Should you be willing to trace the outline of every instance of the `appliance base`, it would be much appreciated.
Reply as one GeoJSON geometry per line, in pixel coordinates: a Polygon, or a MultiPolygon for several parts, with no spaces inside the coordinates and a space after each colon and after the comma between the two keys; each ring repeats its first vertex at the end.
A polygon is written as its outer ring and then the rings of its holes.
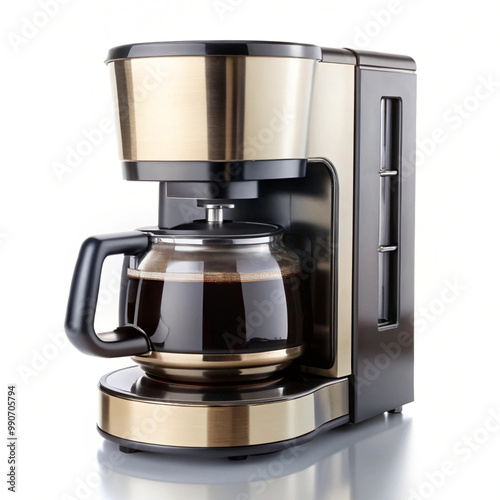
{"type": "Polygon", "coordinates": [[[102,378],[99,385],[100,407],[98,422],[98,431],[104,438],[119,444],[123,452],[144,451],[184,454],[199,454],[213,456],[239,458],[285,450],[313,439],[317,434],[349,422],[348,382],[346,378],[333,380],[296,373],[289,373],[280,378],[265,381],[235,385],[201,385],[166,381],[146,375],[138,366],[110,372],[102,378]]]}
{"type": "Polygon", "coordinates": [[[105,432],[97,426],[98,433],[104,438],[119,445],[120,452],[128,454],[139,452],[147,452],[182,455],[193,455],[211,458],[228,458],[234,460],[243,460],[250,456],[270,454],[280,452],[296,446],[304,445],[312,440],[322,433],[333,429],[349,422],[349,416],[347,415],[329,422],[307,434],[296,438],[284,441],[260,445],[255,445],[238,447],[216,448],[201,448],[168,446],[151,444],[123,439],[109,434],[105,432]]]}

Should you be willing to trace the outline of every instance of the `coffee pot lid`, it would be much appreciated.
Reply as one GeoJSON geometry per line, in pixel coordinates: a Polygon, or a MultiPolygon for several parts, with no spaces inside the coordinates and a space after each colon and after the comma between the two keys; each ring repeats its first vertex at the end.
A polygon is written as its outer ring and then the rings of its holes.
{"type": "Polygon", "coordinates": [[[283,232],[281,226],[272,224],[225,220],[221,223],[210,223],[204,220],[196,220],[191,223],[183,224],[175,227],[169,230],[162,231],[165,235],[178,236],[203,236],[223,238],[246,237],[244,238],[271,236],[275,236],[283,232]]]}
{"type": "Polygon", "coordinates": [[[170,229],[150,230],[149,233],[160,238],[189,239],[192,243],[195,240],[201,240],[206,241],[212,239],[233,241],[231,240],[236,240],[240,243],[244,243],[247,239],[249,243],[257,243],[268,241],[274,237],[281,235],[284,231],[282,227],[274,224],[228,220],[223,218],[223,209],[234,208],[233,204],[222,203],[218,202],[211,202],[200,200],[197,205],[206,209],[206,218],[203,220],[196,220],[192,222],[179,225],[170,229]]]}

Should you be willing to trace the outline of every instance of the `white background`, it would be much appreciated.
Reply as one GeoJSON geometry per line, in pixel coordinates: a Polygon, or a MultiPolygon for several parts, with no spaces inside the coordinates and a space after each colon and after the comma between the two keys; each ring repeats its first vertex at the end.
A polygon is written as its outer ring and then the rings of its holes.
{"type": "MultiPolygon", "coordinates": [[[[261,498],[344,499],[499,498],[500,424],[486,428],[491,414],[500,412],[499,381],[499,263],[500,103],[499,31],[500,6],[490,0],[469,2],[410,0],[339,1],[231,0],[204,0],[81,0],[49,1],[52,17],[43,19],[42,0],[26,0],[4,4],[1,19],[1,188],[0,237],[3,364],[8,368],[2,384],[17,383],[18,399],[19,470],[17,499],[115,498],[232,499],[261,498]],[[79,245],[88,235],[122,231],[156,223],[157,197],[156,184],[123,182],[114,133],[103,133],[103,138],[80,163],[62,174],[54,167],[93,130],[113,119],[108,71],[103,63],[108,48],[124,43],[179,39],[269,39],[411,54],[418,63],[418,138],[416,292],[416,402],[406,407],[402,417],[381,417],[357,426],[349,426],[330,432],[300,451],[290,465],[276,456],[239,462],[191,460],[139,454],[116,461],[114,446],[103,445],[95,430],[97,380],[107,371],[130,364],[128,359],[109,360],[87,357],[68,345],[62,333],[68,289],[79,245]],[[97,465],[98,450],[101,462],[114,461],[111,467],[97,465]]],[[[115,327],[119,258],[108,262],[102,282],[99,328],[115,327]]],[[[6,463],[6,447],[0,457],[6,463]]]]}

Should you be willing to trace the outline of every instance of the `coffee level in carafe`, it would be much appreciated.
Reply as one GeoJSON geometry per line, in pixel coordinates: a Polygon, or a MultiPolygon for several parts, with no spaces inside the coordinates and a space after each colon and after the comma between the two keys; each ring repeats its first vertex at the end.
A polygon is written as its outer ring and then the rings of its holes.
{"type": "Polygon", "coordinates": [[[281,349],[300,345],[305,326],[306,316],[304,309],[305,284],[300,282],[300,277],[296,274],[273,279],[248,281],[164,281],[131,277],[128,291],[127,312],[127,322],[136,325],[147,334],[155,349],[165,352],[216,353],[231,353],[256,352],[272,349],[281,349]]]}

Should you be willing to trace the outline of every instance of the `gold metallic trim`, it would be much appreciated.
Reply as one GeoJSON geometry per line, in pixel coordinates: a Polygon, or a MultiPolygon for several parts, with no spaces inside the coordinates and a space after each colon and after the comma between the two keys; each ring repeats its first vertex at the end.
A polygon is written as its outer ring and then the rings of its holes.
{"type": "Polygon", "coordinates": [[[183,405],[154,401],[125,399],[100,391],[98,426],[106,433],[127,440],[158,445],[188,447],[224,447],[257,445],[288,440],[311,432],[322,425],[334,419],[348,414],[348,383],[345,379],[327,384],[310,393],[294,398],[248,405],[244,404],[229,406],[201,405],[183,405]]]}
{"type": "Polygon", "coordinates": [[[228,383],[248,383],[256,381],[259,382],[265,380],[281,371],[291,364],[291,359],[277,364],[262,366],[243,368],[231,368],[191,369],[165,367],[157,365],[149,365],[146,363],[139,363],[147,374],[171,381],[176,382],[208,384],[221,383],[226,385],[228,383]]]}
{"type": "Polygon", "coordinates": [[[352,326],[353,260],[354,186],[354,133],[355,91],[355,67],[350,65],[329,63],[319,63],[317,68],[313,93],[309,139],[309,153],[311,158],[325,158],[333,164],[338,175],[339,183],[338,244],[338,293],[334,298],[337,302],[337,339],[335,363],[330,369],[321,369],[308,366],[303,371],[335,378],[352,374],[352,326]]]}
{"type": "Polygon", "coordinates": [[[238,368],[268,365],[277,363],[300,356],[303,352],[303,346],[296,346],[296,347],[258,352],[236,354],[238,353],[218,354],[174,353],[153,351],[147,354],[132,357],[136,361],[141,361],[147,358],[150,362],[177,368],[204,368],[227,367],[238,368]]]}
{"type": "Polygon", "coordinates": [[[314,71],[318,61],[310,59],[242,56],[179,56],[175,57],[154,57],[117,60],[109,63],[115,96],[121,159],[128,161],[232,161],[307,158],[307,136],[314,71]]]}
{"type": "Polygon", "coordinates": [[[302,345],[290,348],[251,353],[233,354],[235,353],[223,354],[171,353],[154,351],[147,354],[132,357],[146,372],[160,377],[195,382],[243,380],[258,380],[277,372],[289,365],[293,359],[300,357],[305,349],[302,345]]]}

